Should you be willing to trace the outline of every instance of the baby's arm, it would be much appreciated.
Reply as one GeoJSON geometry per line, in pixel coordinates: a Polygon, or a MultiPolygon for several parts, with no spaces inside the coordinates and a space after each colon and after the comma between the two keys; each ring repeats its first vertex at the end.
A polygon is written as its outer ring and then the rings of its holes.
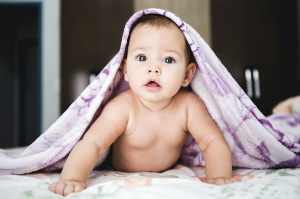
{"type": "Polygon", "coordinates": [[[97,161],[98,157],[104,154],[106,150],[124,131],[126,127],[128,119],[128,112],[126,108],[120,98],[116,98],[107,104],[101,114],[86,133],[82,140],[77,143],[71,152],[65,164],[61,174],[58,182],[53,183],[49,186],[51,191],[65,196],[73,192],[77,192],[81,191],[86,188],[86,181],[88,177],[95,165],[97,161]]]}
{"type": "Polygon", "coordinates": [[[203,102],[196,96],[194,94],[190,94],[189,98],[188,113],[188,119],[187,126],[188,130],[197,142],[201,151],[204,153],[205,159],[207,179],[206,183],[216,184],[218,185],[234,183],[235,182],[239,182],[240,180],[232,177],[232,168],[231,153],[228,145],[224,138],[222,133],[208,113],[206,108],[203,102]]]}

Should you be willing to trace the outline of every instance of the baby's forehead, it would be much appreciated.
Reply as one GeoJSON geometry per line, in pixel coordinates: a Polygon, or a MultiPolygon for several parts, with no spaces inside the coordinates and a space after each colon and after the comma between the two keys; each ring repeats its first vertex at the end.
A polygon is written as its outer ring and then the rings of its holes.
{"type": "MultiPolygon", "coordinates": [[[[131,33],[131,37],[134,37],[136,31],[140,29],[149,29],[149,30],[153,29],[157,29],[158,31],[155,31],[155,34],[160,34],[164,35],[173,34],[180,35],[178,39],[178,41],[180,41],[187,42],[185,37],[181,29],[175,24],[159,25],[159,26],[155,24],[137,24],[134,28],[131,33]],[[164,29],[166,31],[160,31],[158,30],[164,29]]],[[[140,34],[144,34],[143,33],[140,32],[140,34]]],[[[142,35],[144,36],[146,35],[142,35]]]]}
{"type": "MultiPolygon", "coordinates": [[[[162,28],[166,30],[170,30],[170,35],[171,34],[175,33],[171,30],[177,30],[180,35],[181,33],[182,37],[180,38],[181,39],[176,41],[180,42],[184,42],[185,43],[184,48],[185,53],[188,58],[191,56],[191,51],[190,46],[187,41],[181,29],[173,22],[173,23],[159,25],[155,24],[147,23],[148,24],[144,23],[137,24],[131,32],[131,36],[134,36],[134,34],[132,34],[133,33],[135,29],[146,28],[153,28],[160,29],[162,28]]],[[[165,34],[164,32],[158,31],[155,33],[160,34],[165,34]]]]}

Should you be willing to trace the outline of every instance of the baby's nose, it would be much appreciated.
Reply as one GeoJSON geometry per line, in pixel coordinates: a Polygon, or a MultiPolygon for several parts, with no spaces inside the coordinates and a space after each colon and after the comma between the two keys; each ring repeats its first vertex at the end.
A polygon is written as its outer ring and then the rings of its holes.
{"type": "Polygon", "coordinates": [[[159,67],[153,67],[155,66],[148,68],[148,69],[147,73],[150,74],[151,73],[155,73],[156,75],[160,75],[161,73],[161,71],[159,67]]]}

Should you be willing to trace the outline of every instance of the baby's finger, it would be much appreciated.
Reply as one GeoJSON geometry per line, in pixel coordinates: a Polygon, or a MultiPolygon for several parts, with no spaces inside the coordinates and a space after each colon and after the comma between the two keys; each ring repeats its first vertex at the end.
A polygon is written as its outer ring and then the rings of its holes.
{"type": "Polygon", "coordinates": [[[74,185],[72,183],[68,183],[64,190],[64,196],[70,195],[69,194],[74,192],[74,185]]]}
{"type": "Polygon", "coordinates": [[[235,182],[231,179],[225,179],[225,183],[227,184],[231,184],[235,182]]]}
{"type": "Polygon", "coordinates": [[[237,178],[232,178],[231,180],[235,181],[234,182],[234,183],[238,182],[242,182],[241,179],[237,178]]]}
{"type": "Polygon", "coordinates": [[[57,182],[53,183],[52,183],[49,188],[51,190],[49,191],[55,192],[56,187],[57,183],[57,182]]]}
{"type": "Polygon", "coordinates": [[[74,189],[74,193],[75,191],[76,193],[81,191],[85,189],[86,188],[78,184],[76,184],[74,189]]]}
{"type": "Polygon", "coordinates": [[[213,183],[217,185],[222,185],[226,184],[224,180],[222,179],[218,179],[213,183]]]}
{"type": "Polygon", "coordinates": [[[56,193],[57,193],[61,195],[65,194],[64,193],[64,190],[66,186],[66,183],[64,182],[58,182],[56,186],[55,194],[56,193]]]}

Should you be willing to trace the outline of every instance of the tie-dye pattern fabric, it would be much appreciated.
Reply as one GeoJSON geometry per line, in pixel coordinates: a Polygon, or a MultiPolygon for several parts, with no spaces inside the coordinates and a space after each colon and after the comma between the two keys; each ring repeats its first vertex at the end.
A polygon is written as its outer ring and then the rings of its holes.
{"type": "MultiPolygon", "coordinates": [[[[68,109],[55,123],[24,151],[16,155],[3,150],[0,151],[0,174],[20,174],[27,173],[43,169],[49,171],[57,170],[63,167],[66,157],[75,145],[83,136],[87,128],[101,112],[102,108],[108,103],[110,99],[129,88],[128,83],[124,81],[120,66],[125,50],[130,29],[135,20],[145,14],[151,14],[151,13],[163,15],[173,20],[179,27],[188,41],[197,63],[197,68],[191,84],[192,92],[202,99],[206,106],[209,113],[222,132],[231,149],[232,155],[233,166],[249,168],[292,167],[300,167],[300,144],[282,131],[274,127],[271,123],[257,108],[229,73],[211,49],[196,31],[190,26],[177,16],[171,12],[159,9],[145,9],[136,13],[128,20],[123,33],[120,50],[95,79],[81,94],[68,109]]],[[[185,143],[181,156],[185,164],[193,166],[205,166],[204,155],[199,149],[198,145],[190,135],[185,143]]],[[[101,164],[108,154],[108,149],[104,155],[99,158],[97,165],[101,164]]]]}

